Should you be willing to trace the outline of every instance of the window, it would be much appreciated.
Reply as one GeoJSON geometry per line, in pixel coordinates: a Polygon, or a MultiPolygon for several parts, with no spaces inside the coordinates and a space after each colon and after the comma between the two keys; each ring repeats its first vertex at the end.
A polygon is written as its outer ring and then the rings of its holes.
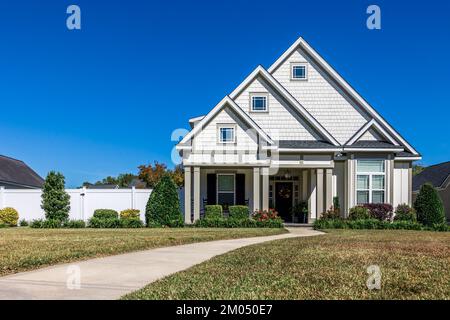
{"type": "Polygon", "coordinates": [[[228,207],[235,204],[235,174],[217,174],[217,203],[223,206],[224,210],[228,210],[228,207]]]}
{"type": "Polygon", "coordinates": [[[307,78],[307,68],[306,64],[302,64],[296,63],[294,64],[292,64],[291,79],[296,80],[306,80],[307,78]]]}
{"type": "Polygon", "coordinates": [[[222,143],[234,143],[235,141],[235,129],[234,127],[226,126],[227,127],[224,126],[220,127],[219,128],[219,142],[222,143]]]}
{"type": "Polygon", "coordinates": [[[251,110],[256,112],[267,111],[267,96],[252,96],[251,101],[251,110]]]}
{"type": "Polygon", "coordinates": [[[385,203],[385,161],[381,159],[379,160],[357,160],[357,167],[356,190],[357,204],[374,203],[385,203]]]}

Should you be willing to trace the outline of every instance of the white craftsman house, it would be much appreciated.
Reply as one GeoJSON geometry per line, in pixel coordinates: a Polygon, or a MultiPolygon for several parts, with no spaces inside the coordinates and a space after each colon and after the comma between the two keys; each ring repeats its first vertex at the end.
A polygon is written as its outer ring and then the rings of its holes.
{"type": "Polygon", "coordinates": [[[290,208],[299,201],[306,201],[308,206],[308,222],[314,221],[338,199],[342,216],[346,216],[350,208],[358,204],[370,203],[411,204],[412,188],[412,161],[422,159],[418,152],[341,77],[304,39],[300,38],[267,69],[259,66],[232,92],[221,100],[208,114],[189,120],[192,130],[178,143],[177,148],[182,157],[185,170],[185,190],[184,203],[186,224],[199,219],[206,204],[221,204],[226,208],[231,205],[248,205],[251,210],[275,208],[285,221],[290,221],[290,208]]]}

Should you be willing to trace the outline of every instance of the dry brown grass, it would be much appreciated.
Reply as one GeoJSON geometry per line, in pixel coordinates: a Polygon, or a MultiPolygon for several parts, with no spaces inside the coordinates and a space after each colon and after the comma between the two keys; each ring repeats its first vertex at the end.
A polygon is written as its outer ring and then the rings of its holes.
{"type": "Polygon", "coordinates": [[[133,251],[197,242],[278,234],[286,231],[282,229],[210,229],[204,228],[154,229],[150,228],[134,229],[41,229],[19,228],[5,228],[0,230],[0,276],[54,264],[133,251]]]}
{"type": "Polygon", "coordinates": [[[316,237],[285,239],[242,248],[218,257],[187,270],[165,278],[125,297],[127,299],[365,299],[450,299],[450,233],[390,230],[334,230],[326,235],[316,237]],[[369,275],[366,271],[369,265],[379,265],[382,273],[381,290],[368,290],[366,284],[369,275]]]}

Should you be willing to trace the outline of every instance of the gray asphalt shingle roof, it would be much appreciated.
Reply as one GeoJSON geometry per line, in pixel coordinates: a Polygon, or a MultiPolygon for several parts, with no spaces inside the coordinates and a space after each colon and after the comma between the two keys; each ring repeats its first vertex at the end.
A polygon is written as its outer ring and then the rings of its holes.
{"type": "Polygon", "coordinates": [[[3,182],[24,186],[37,188],[41,188],[43,184],[44,180],[34,171],[27,165],[23,161],[12,158],[5,156],[0,155],[0,186],[2,181],[3,182]]]}
{"type": "Polygon", "coordinates": [[[321,141],[296,140],[280,140],[279,143],[279,148],[290,148],[295,149],[312,148],[326,148],[335,147],[335,146],[329,143],[321,141]]]}
{"type": "Polygon", "coordinates": [[[377,141],[357,141],[351,145],[347,145],[346,147],[365,148],[394,148],[392,149],[399,148],[399,147],[387,142],[377,141]]]}
{"type": "Polygon", "coordinates": [[[419,190],[421,186],[425,183],[429,182],[435,187],[441,187],[450,174],[450,161],[438,164],[426,168],[419,174],[413,177],[413,191],[419,190]]]}

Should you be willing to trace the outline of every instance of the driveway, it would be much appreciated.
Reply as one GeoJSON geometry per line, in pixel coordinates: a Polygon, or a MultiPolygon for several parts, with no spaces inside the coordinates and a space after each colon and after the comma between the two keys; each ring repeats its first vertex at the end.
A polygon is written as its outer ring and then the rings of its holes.
{"type": "Polygon", "coordinates": [[[139,289],[152,282],[169,275],[178,272],[205,261],[215,256],[246,246],[274,240],[296,237],[304,237],[318,235],[323,233],[309,228],[290,228],[288,233],[279,235],[196,243],[155,249],[124,254],[53,266],[33,271],[6,276],[0,278],[0,299],[96,299],[117,299],[126,294],[139,289]]]}

